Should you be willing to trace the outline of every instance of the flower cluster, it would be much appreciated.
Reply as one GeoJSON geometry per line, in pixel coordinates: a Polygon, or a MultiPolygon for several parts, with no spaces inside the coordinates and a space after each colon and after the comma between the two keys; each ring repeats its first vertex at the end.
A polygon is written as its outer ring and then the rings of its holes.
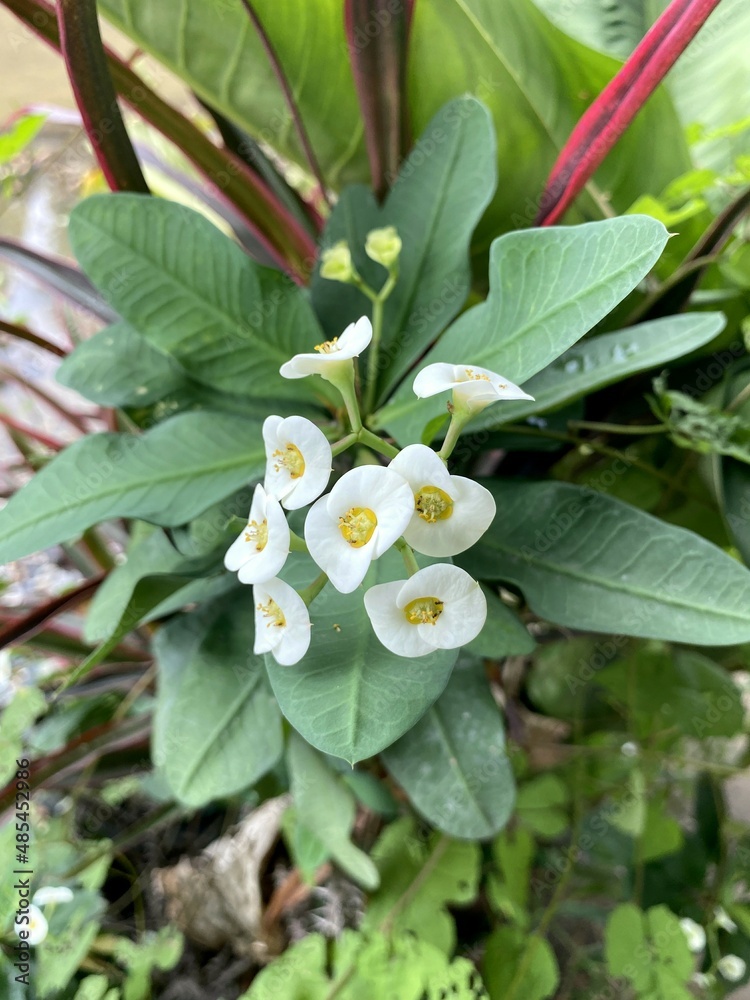
{"type": "Polygon", "coordinates": [[[254,586],[256,653],[269,653],[283,666],[300,662],[309,648],[311,632],[309,605],[328,582],[341,593],[350,594],[362,584],[372,563],[394,546],[402,552],[408,579],[371,586],[364,596],[364,605],[376,636],[389,651],[410,658],[470,643],[483,628],[488,608],[480,586],[467,572],[447,562],[420,567],[414,553],[440,558],[452,557],[475,544],[492,523],[497,509],[492,494],[476,481],[449,473],[446,461],[462,429],[472,415],[497,400],[532,398],[498,374],[475,366],[430,364],[417,374],[413,390],[419,398],[452,389],[450,427],[440,452],[420,443],[400,450],[363,426],[359,400],[356,360],[369,348],[368,382],[364,396],[365,417],[374,397],[383,303],[397,281],[401,241],[393,226],[368,233],[365,253],[389,272],[379,293],[366,286],[354,266],[346,243],[337,244],[322,256],[321,276],[354,284],[372,299],[375,328],[366,316],[348,326],[340,335],[286,361],[279,373],[293,380],[316,374],[333,384],[340,393],[351,429],[333,447],[321,429],[303,416],[269,416],[262,427],[267,461],[264,482],[256,487],[246,526],[226,553],[225,564],[244,583],[254,586]],[[292,549],[307,551],[322,572],[319,577],[300,593],[278,577],[292,549]],[[354,446],[358,448],[356,464],[338,478],[326,494],[335,456],[354,446]],[[302,539],[291,531],[283,509],[294,511],[309,505],[302,539]]]}

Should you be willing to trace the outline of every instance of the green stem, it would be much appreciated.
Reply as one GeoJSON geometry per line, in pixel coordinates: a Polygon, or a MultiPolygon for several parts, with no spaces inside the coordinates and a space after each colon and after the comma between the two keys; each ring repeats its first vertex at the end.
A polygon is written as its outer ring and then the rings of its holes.
{"type": "Polygon", "coordinates": [[[358,438],[359,442],[389,458],[394,458],[400,453],[400,449],[392,445],[385,441],[377,435],[363,427],[359,433],[358,438]]]}
{"type": "Polygon", "coordinates": [[[332,446],[332,453],[333,457],[337,456],[359,441],[358,440],[358,434],[354,433],[350,433],[334,444],[332,446]]]}
{"type": "Polygon", "coordinates": [[[318,577],[307,587],[299,591],[299,595],[308,607],[312,602],[324,588],[328,581],[328,576],[324,573],[320,573],[318,577]]]}
{"type": "Polygon", "coordinates": [[[354,370],[352,366],[351,378],[333,383],[340,392],[345,404],[352,431],[357,436],[362,429],[362,420],[360,414],[354,383],[354,370]]]}
{"type": "Polygon", "coordinates": [[[383,328],[384,304],[395,286],[397,279],[397,272],[391,272],[383,287],[373,300],[372,324],[373,332],[372,339],[369,349],[367,379],[367,384],[363,407],[365,414],[369,414],[372,410],[374,405],[377,382],[379,355],[383,328]]]}
{"type": "Polygon", "coordinates": [[[294,532],[290,530],[290,551],[302,552],[306,553],[309,551],[305,540],[294,532]]]}
{"type": "Polygon", "coordinates": [[[412,548],[406,542],[402,536],[394,543],[396,548],[400,551],[409,576],[413,576],[415,573],[419,572],[420,568],[415,556],[412,548]]]}
{"type": "Polygon", "coordinates": [[[743,388],[725,407],[725,411],[729,413],[739,409],[750,397],[750,382],[748,385],[743,388]]]}
{"type": "Polygon", "coordinates": [[[440,450],[437,454],[446,463],[457,443],[462,431],[469,419],[466,414],[458,414],[454,410],[451,414],[451,421],[447,433],[440,450]]]}
{"type": "Polygon", "coordinates": [[[647,426],[631,426],[609,423],[568,420],[568,426],[577,429],[596,431],[608,433],[627,435],[638,435],[659,434],[667,430],[666,425],[662,424],[647,426]]]}

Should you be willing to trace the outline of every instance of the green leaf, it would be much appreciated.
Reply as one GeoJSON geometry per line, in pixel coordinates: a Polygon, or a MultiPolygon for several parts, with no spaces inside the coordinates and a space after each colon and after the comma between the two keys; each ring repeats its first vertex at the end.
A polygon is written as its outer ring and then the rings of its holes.
{"type": "Polygon", "coordinates": [[[0,732],[0,783],[5,784],[15,774],[16,768],[15,759],[21,755],[23,745],[22,740],[25,730],[31,727],[35,720],[46,711],[46,699],[38,688],[30,686],[14,691],[11,702],[1,711],[2,728],[0,732]]]}
{"type": "Polygon", "coordinates": [[[265,466],[265,455],[258,425],[237,417],[209,412],[179,414],[142,435],[101,433],[75,442],[46,465],[0,512],[0,561],[7,562],[73,538],[96,523],[114,517],[134,517],[168,526],[181,525],[247,482],[259,477],[265,466]]]}
{"type": "MultiPolygon", "coordinates": [[[[386,650],[375,636],[364,607],[361,590],[343,596],[329,586],[311,606],[312,642],[301,670],[279,666],[270,655],[265,656],[268,675],[281,710],[295,729],[312,745],[329,754],[354,763],[381,751],[414,725],[445,688],[459,650],[446,650],[415,659],[400,657],[386,650]]],[[[371,565],[363,587],[404,578],[405,573],[400,555],[393,549],[371,565]]],[[[310,582],[315,570],[308,558],[289,562],[281,575],[297,588],[310,582]]]]}
{"type": "Polygon", "coordinates": [[[568,788],[560,778],[551,773],[545,773],[522,784],[518,790],[516,806],[519,822],[541,837],[555,838],[565,831],[569,825],[568,811],[569,795],[568,788]]]}
{"type": "Polygon", "coordinates": [[[310,382],[300,385],[280,377],[279,367],[297,352],[310,350],[323,337],[311,309],[298,288],[286,275],[255,265],[239,247],[201,215],[179,204],[136,194],[108,194],[89,197],[72,211],[68,233],[77,259],[92,282],[105,293],[116,311],[159,351],[171,355],[194,380],[222,391],[259,397],[310,398],[314,390],[310,382]]]}
{"type": "Polygon", "coordinates": [[[254,784],[276,764],[282,752],[281,718],[266,683],[262,660],[252,653],[254,630],[251,589],[243,587],[187,615],[174,618],[157,633],[154,648],[159,670],[156,713],[154,718],[153,757],[178,801],[195,808],[214,799],[234,794],[254,784]]]}
{"type": "Polygon", "coordinates": [[[666,812],[666,802],[658,800],[647,803],[644,827],[642,832],[640,846],[640,857],[643,862],[648,862],[676,852],[682,848],[685,839],[679,822],[666,812]]]}
{"type": "Polygon", "coordinates": [[[78,989],[73,1000],[104,1000],[109,987],[109,981],[106,975],[94,975],[88,976],[82,980],[78,989]]]}
{"type": "Polygon", "coordinates": [[[64,359],[56,373],[57,381],[95,403],[112,407],[143,406],[156,401],[184,386],[189,380],[188,375],[174,359],[158,350],[128,324],[120,322],[111,326],[79,344],[73,352],[64,359]]]}
{"type": "Polygon", "coordinates": [[[193,584],[188,594],[177,598],[176,608],[181,607],[197,594],[210,593],[217,587],[232,586],[233,582],[225,573],[218,579],[191,579],[215,567],[213,558],[188,559],[177,551],[163,531],[136,522],[128,548],[126,561],[116,566],[99,587],[89,608],[84,629],[84,640],[92,644],[97,644],[109,638],[125,624],[134,629],[141,621],[149,621],[165,613],[164,608],[173,608],[176,594],[193,584]]]}
{"type": "Polygon", "coordinates": [[[53,997],[66,987],[86,956],[98,933],[100,924],[105,908],[103,900],[97,893],[77,891],[71,903],[57,904],[49,916],[49,933],[36,950],[36,962],[32,980],[37,996],[41,998],[53,997]]]}
{"type": "Polygon", "coordinates": [[[47,115],[43,114],[24,114],[14,121],[12,125],[0,132],[0,165],[6,165],[21,154],[37,135],[46,121],[47,115]]]}
{"type": "Polygon", "coordinates": [[[645,913],[632,903],[625,903],[617,907],[610,916],[605,929],[605,950],[609,971],[615,976],[628,979],[639,994],[652,994],[659,997],[669,996],[669,1000],[688,1000],[693,995],[683,987],[693,974],[694,960],[677,916],[664,906],[654,906],[645,913]]]}
{"type": "Polygon", "coordinates": [[[504,926],[495,930],[488,938],[482,967],[483,975],[492,1000],[502,1000],[506,997],[521,997],[525,1000],[545,1000],[553,995],[559,983],[559,973],[556,958],[548,941],[537,935],[528,935],[518,927],[504,926]]]}
{"type": "Polygon", "coordinates": [[[446,909],[447,905],[467,903],[475,898],[478,888],[480,853],[476,843],[454,841],[434,833],[425,840],[418,836],[416,824],[408,818],[394,822],[385,829],[372,852],[381,880],[380,888],[371,898],[362,925],[362,931],[367,932],[379,929],[410,934],[433,945],[446,954],[453,952],[456,938],[453,921],[446,909]]]}
{"type": "Polygon", "coordinates": [[[603,494],[564,483],[530,483],[486,481],[501,513],[479,544],[455,560],[475,576],[487,580],[507,580],[520,586],[534,612],[547,620],[583,630],[657,638],[702,645],[728,645],[750,640],[750,574],[747,569],[699,536],[663,522],[603,494]]]}
{"type": "Polygon", "coordinates": [[[506,829],[493,844],[493,853],[498,869],[498,876],[491,875],[487,886],[488,898],[495,909],[523,928],[528,925],[529,917],[528,911],[532,864],[535,856],[536,845],[532,835],[521,826],[514,829],[506,829]]]}
{"type": "MultiPolygon", "coordinates": [[[[429,123],[402,169],[382,208],[368,188],[354,186],[344,190],[332,214],[324,235],[324,246],[345,239],[351,248],[357,270],[372,288],[379,289],[388,277],[385,269],[368,258],[363,249],[368,231],[378,227],[394,224],[402,240],[398,282],[385,304],[381,352],[385,367],[379,377],[381,393],[391,389],[462,307],[470,288],[469,247],[472,232],[492,196],[496,181],[495,137],[491,120],[486,108],[473,97],[461,97],[445,105],[429,123]]],[[[328,335],[336,335],[349,323],[370,312],[370,301],[355,288],[315,276],[312,299],[328,335]]]]}
{"type": "Polygon", "coordinates": [[[289,740],[287,758],[291,780],[291,789],[299,820],[326,848],[329,855],[349,876],[368,890],[376,889],[380,881],[377,869],[369,857],[352,843],[351,836],[356,814],[355,798],[341,778],[328,767],[321,755],[296,734],[292,733],[289,740]]]}
{"type": "Polygon", "coordinates": [[[507,823],[512,811],[515,795],[513,775],[506,753],[502,718],[489,689],[481,663],[470,661],[456,667],[442,696],[405,735],[382,754],[389,772],[404,789],[415,808],[435,827],[450,836],[466,839],[485,839],[495,834],[507,823]]]}
{"type": "Polygon", "coordinates": [[[673,729],[694,739],[735,736],[743,727],[744,712],[740,691],[729,673],[701,654],[690,650],[671,651],[665,648],[641,647],[633,655],[606,667],[597,674],[596,682],[618,698],[627,716],[635,715],[632,721],[639,737],[673,729]]]}
{"type": "Polygon", "coordinates": [[[114,957],[128,970],[123,990],[123,1000],[142,1000],[151,995],[151,978],[154,970],[168,971],[175,967],[181,956],[184,944],[183,936],[176,928],[169,925],[161,928],[157,933],[149,932],[135,942],[122,937],[118,939],[114,951],[114,957]]]}
{"type": "Polygon", "coordinates": [[[693,313],[663,318],[618,331],[586,339],[568,350],[524,386],[525,390],[534,397],[534,402],[522,400],[513,401],[485,410],[471,426],[472,431],[485,426],[498,427],[505,423],[519,421],[534,413],[555,409],[593,391],[621,380],[633,374],[651,369],[687,354],[711,341],[725,326],[725,317],[719,313],[693,313]]]}
{"type": "Polygon", "coordinates": [[[480,634],[465,647],[470,652],[477,656],[493,659],[501,659],[507,656],[527,655],[535,649],[534,639],[509,607],[503,603],[495,591],[483,585],[482,589],[487,601],[487,620],[480,634]]]}
{"type": "MultiPolygon", "coordinates": [[[[487,300],[460,316],[419,364],[443,362],[482,366],[499,373],[520,385],[549,365],[613,309],[631,291],[657,261],[669,237],[663,225],[650,217],[633,215],[578,226],[544,228],[507,234],[492,243],[489,268],[490,290],[487,300]]],[[[419,441],[423,426],[445,409],[447,399],[440,395],[422,400],[415,398],[409,378],[376,416],[376,426],[385,428],[403,444],[419,441]]]]}
{"type": "MultiPolygon", "coordinates": [[[[414,133],[420,135],[437,110],[450,99],[469,93],[488,102],[499,137],[498,160],[504,175],[482,227],[485,234],[529,224],[536,214],[538,197],[552,164],[581,114],[619,67],[615,61],[584,47],[557,30],[529,0],[437,0],[417,7],[410,35],[408,96],[414,133]]],[[[161,0],[157,7],[147,0],[102,0],[102,12],[146,50],[154,54],[186,81],[189,87],[250,134],[302,164],[306,162],[280,88],[268,86],[268,61],[256,33],[240,4],[192,2],[187,9],[179,0],[161,0]]],[[[271,0],[256,0],[255,9],[285,70],[311,142],[329,185],[335,188],[348,181],[369,181],[360,114],[349,65],[339,0],[319,0],[313,9],[301,0],[291,0],[282,7],[271,0]],[[325,79],[328,98],[321,101],[320,80],[325,79]]],[[[597,174],[597,181],[621,211],[644,191],[655,194],[690,165],[680,125],[666,94],[657,92],[619,142],[618,151],[597,174]]]]}

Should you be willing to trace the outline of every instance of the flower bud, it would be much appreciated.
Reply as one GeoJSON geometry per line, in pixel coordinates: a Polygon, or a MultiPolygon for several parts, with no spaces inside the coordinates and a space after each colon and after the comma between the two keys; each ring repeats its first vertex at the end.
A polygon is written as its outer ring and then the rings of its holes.
{"type": "Polygon", "coordinates": [[[321,277],[330,280],[338,281],[350,284],[355,274],[350,251],[347,242],[343,240],[338,242],[322,253],[320,272],[321,277]]]}
{"type": "Polygon", "coordinates": [[[399,258],[402,247],[402,242],[394,225],[376,229],[369,232],[366,241],[365,250],[370,259],[380,264],[389,270],[393,269],[399,258]]]}

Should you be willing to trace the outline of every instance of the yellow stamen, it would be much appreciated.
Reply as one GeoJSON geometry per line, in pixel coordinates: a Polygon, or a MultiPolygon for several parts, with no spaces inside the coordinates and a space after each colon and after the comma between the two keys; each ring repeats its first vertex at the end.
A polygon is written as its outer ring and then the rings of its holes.
{"type": "Polygon", "coordinates": [[[301,452],[294,444],[288,443],[284,450],[279,449],[273,452],[273,458],[278,459],[274,466],[275,471],[279,472],[283,466],[287,469],[292,479],[300,478],[305,473],[305,462],[301,452]]]}
{"type": "Polygon", "coordinates": [[[415,506],[417,513],[421,518],[429,523],[434,523],[438,520],[448,519],[452,515],[454,502],[452,498],[443,490],[435,486],[425,485],[415,495],[415,506]]]}
{"type": "Polygon", "coordinates": [[[270,597],[267,604],[257,603],[257,610],[261,611],[264,617],[270,620],[266,623],[266,627],[280,627],[282,628],[286,626],[286,619],[279,605],[270,597]]]}
{"type": "Polygon", "coordinates": [[[424,624],[435,625],[437,621],[444,609],[444,602],[438,598],[432,597],[422,597],[414,600],[408,603],[403,609],[405,617],[410,623],[415,625],[424,624]]]}
{"type": "Polygon", "coordinates": [[[369,542],[377,526],[377,518],[374,512],[369,508],[353,507],[343,516],[339,518],[339,528],[344,539],[354,548],[362,547],[369,542]]]}
{"type": "MultiPolygon", "coordinates": [[[[465,373],[468,380],[482,380],[491,382],[491,378],[487,374],[481,373],[476,373],[472,368],[466,368],[465,373]]],[[[507,388],[507,385],[502,383],[498,383],[498,388],[503,389],[507,388]]]]}
{"type": "Polygon", "coordinates": [[[253,520],[248,523],[247,528],[244,533],[245,542],[255,542],[257,551],[261,551],[266,547],[268,539],[268,523],[265,519],[259,524],[253,520]]]}
{"type": "Polygon", "coordinates": [[[338,343],[338,337],[334,337],[332,340],[324,342],[318,345],[315,345],[314,350],[320,353],[325,354],[335,353],[341,349],[338,343]]]}

